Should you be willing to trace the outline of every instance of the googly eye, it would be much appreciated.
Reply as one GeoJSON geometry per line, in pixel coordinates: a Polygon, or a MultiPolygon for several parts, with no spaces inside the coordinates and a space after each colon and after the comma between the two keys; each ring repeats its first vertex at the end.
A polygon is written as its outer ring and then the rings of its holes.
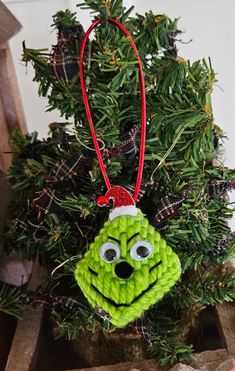
{"type": "Polygon", "coordinates": [[[100,249],[100,255],[103,260],[108,263],[112,263],[116,261],[120,256],[120,251],[119,247],[114,244],[110,242],[107,242],[102,245],[100,249]]]}
{"type": "Polygon", "coordinates": [[[141,261],[145,260],[151,255],[152,251],[152,245],[146,241],[138,241],[131,247],[130,254],[132,258],[133,259],[137,261],[141,261]]]}

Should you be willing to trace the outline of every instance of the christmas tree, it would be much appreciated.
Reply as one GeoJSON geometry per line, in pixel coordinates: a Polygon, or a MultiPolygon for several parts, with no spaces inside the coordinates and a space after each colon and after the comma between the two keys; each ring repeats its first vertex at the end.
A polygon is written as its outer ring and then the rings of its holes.
{"type": "MultiPolygon", "coordinates": [[[[165,15],[155,15],[151,11],[143,15],[130,16],[134,7],[126,10],[120,0],[107,1],[85,0],[81,7],[90,9],[96,18],[103,22],[94,32],[94,39],[87,44],[85,51],[85,65],[86,87],[103,158],[112,184],[123,186],[132,191],[136,180],[140,139],[140,120],[141,116],[139,74],[136,58],[127,38],[115,27],[106,20],[110,17],[119,20],[129,31],[135,40],[143,66],[145,80],[147,104],[147,134],[144,169],[141,194],[138,201],[138,206],[181,260],[182,277],[169,292],[146,312],[141,320],[148,336],[149,350],[163,365],[189,359],[193,349],[187,342],[185,334],[204,306],[235,300],[234,272],[227,269],[227,262],[235,252],[234,237],[228,225],[228,220],[234,214],[226,193],[234,187],[235,173],[218,161],[218,152],[222,144],[223,132],[214,122],[211,100],[211,96],[216,78],[210,59],[204,59],[192,63],[179,56],[176,44],[176,36],[180,33],[176,19],[172,21],[165,15]]],[[[53,27],[58,31],[58,41],[51,51],[30,49],[24,44],[23,61],[32,63],[35,71],[35,80],[39,85],[39,95],[48,98],[48,110],[59,109],[63,122],[51,123],[49,137],[40,141],[35,133],[24,135],[13,131],[11,138],[13,161],[9,176],[10,181],[17,194],[14,204],[14,218],[9,227],[6,251],[16,250],[20,255],[28,259],[38,259],[48,270],[49,276],[36,292],[29,292],[25,286],[17,290],[2,283],[0,309],[19,317],[24,304],[44,302],[51,311],[51,316],[59,334],[73,340],[83,331],[101,329],[114,332],[114,327],[103,312],[91,307],[74,279],[76,264],[83,256],[108,217],[108,210],[96,206],[96,198],[106,193],[106,189],[94,149],[82,97],[78,62],[82,40],[85,33],[82,25],[70,11],[58,12],[53,18],[53,27]]],[[[134,325],[129,324],[126,331],[134,331],[134,325]]]]}

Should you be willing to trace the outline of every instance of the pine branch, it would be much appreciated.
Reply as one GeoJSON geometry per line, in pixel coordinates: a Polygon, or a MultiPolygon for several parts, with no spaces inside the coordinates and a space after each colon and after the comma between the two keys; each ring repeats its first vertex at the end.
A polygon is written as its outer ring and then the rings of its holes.
{"type": "MultiPolygon", "coordinates": [[[[55,325],[55,330],[57,334],[56,338],[64,337],[69,340],[73,340],[77,338],[81,332],[90,330],[94,331],[95,327],[99,325],[95,317],[90,309],[83,306],[74,305],[71,307],[69,307],[69,312],[67,306],[63,306],[60,310],[54,310],[52,313],[52,319],[55,325]]],[[[73,302],[68,300],[68,304],[73,302]]]]}
{"type": "Polygon", "coordinates": [[[223,301],[231,302],[235,300],[235,293],[234,272],[222,272],[218,269],[214,269],[214,271],[210,271],[210,267],[207,267],[204,272],[200,273],[200,270],[194,272],[190,271],[187,273],[185,277],[183,275],[181,282],[177,284],[169,294],[169,298],[170,298],[173,305],[177,310],[188,308],[193,305],[197,303],[204,305],[213,305],[225,302],[223,301]]]}
{"type": "Polygon", "coordinates": [[[161,305],[156,305],[154,309],[150,312],[146,319],[147,323],[147,328],[151,335],[151,340],[152,344],[150,350],[153,355],[158,360],[160,364],[166,366],[172,365],[177,362],[181,362],[186,363],[192,360],[192,355],[193,349],[192,345],[187,345],[181,340],[179,335],[182,331],[182,320],[179,318],[174,318],[170,317],[170,305],[167,310],[161,305]]]}
{"type": "Polygon", "coordinates": [[[156,358],[162,366],[172,366],[176,363],[187,363],[193,360],[193,349],[192,345],[187,345],[179,341],[170,339],[166,337],[156,336],[153,339],[153,343],[151,351],[156,358]]]}
{"type": "Polygon", "coordinates": [[[4,283],[0,283],[0,311],[11,315],[16,317],[17,318],[21,318],[23,313],[25,301],[25,296],[21,291],[20,289],[4,283]]]}
{"type": "Polygon", "coordinates": [[[65,11],[59,11],[51,18],[53,18],[53,22],[52,26],[55,26],[55,28],[59,28],[64,27],[64,28],[75,27],[79,25],[80,23],[77,21],[76,16],[76,12],[72,13],[70,10],[66,9],[65,11]]]}

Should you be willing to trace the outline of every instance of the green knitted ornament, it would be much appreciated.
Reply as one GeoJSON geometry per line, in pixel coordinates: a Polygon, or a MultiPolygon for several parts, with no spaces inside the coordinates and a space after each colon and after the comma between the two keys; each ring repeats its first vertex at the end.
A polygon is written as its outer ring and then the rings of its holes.
{"type": "Polygon", "coordinates": [[[75,271],[75,279],[91,305],[99,311],[106,312],[111,323],[117,327],[123,327],[142,315],[145,310],[162,298],[165,293],[172,287],[180,276],[180,262],[178,257],[161,237],[159,233],[150,225],[139,209],[135,205],[140,189],[143,171],[146,134],[146,102],[144,76],[141,61],[135,43],[130,34],[120,22],[108,17],[107,21],[119,28],[128,39],[132,48],[135,52],[138,63],[141,99],[141,128],[138,173],[133,197],[123,188],[119,186],[111,186],[109,178],[104,164],[91,114],[86,88],[84,73],[84,57],[86,42],[91,32],[97,25],[101,24],[101,20],[96,19],[88,29],[82,42],[79,62],[81,87],[87,118],[99,163],[108,191],[105,196],[98,197],[97,204],[101,206],[108,206],[112,199],[114,208],[109,215],[109,219],[96,237],[82,260],[78,262],[75,271]]]}
{"type": "MultiPolygon", "coordinates": [[[[123,327],[142,315],[144,311],[161,299],[166,292],[168,292],[178,279],[181,271],[179,258],[166,243],[165,241],[143,215],[141,211],[133,206],[119,206],[110,213],[110,219],[104,225],[82,260],[77,263],[75,274],[75,278],[87,299],[94,308],[103,310],[109,315],[111,323],[117,327],[123,327]]],[[[120,191],[129,193],[121,187],[112,187],[111,191],[118,191],[120,198],[120,191]]]]}

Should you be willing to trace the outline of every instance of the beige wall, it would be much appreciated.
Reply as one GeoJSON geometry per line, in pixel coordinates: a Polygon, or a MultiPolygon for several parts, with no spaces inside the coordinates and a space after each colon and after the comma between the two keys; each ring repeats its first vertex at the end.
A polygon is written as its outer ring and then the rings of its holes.
{"type": "Polygon", "coordinates": [[[38,48],[49,48],[56,39],[56,32],[53,33],[50,26],[52,23],[52,15],[56,13],[59,9],[67,9],[70,5],[69,1],[63,0],[29,0],[24,1],[20,0],[8,0],[3,1],[23,25],[22,30],[14,37],[12,39],[10,43],[12,51],[20,89],[28,127],[30,132],[36,130],[44,137],[48,131],[48,124],[53,121],[60,119],[58,112],[47,113],[45,114],[47,107],[47,100],[44,98],[39,98],[37,92],[38,87],[36,83],[32,82],[33,74],[33,68],[29,64],[26,70],[24,63],[20,62],[22,50],[22,41],[25,40],[27,47],[38,48]]]}

